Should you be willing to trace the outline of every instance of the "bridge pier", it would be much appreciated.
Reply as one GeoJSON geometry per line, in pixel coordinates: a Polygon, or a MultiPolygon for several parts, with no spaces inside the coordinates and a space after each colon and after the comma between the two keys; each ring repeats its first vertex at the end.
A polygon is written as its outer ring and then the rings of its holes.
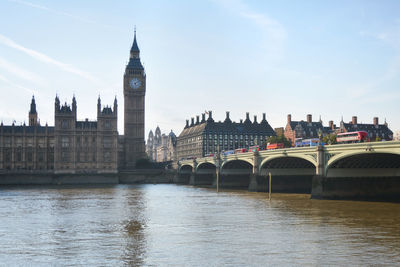
{"type": "Polygon", "coordinates": [[[253,155],[253,167],[252,172],[250,175],[249,182],[248,191],[252,192],[256,192],[259,191],[259,187],[258,183],[257,178],[259,175],[259,155],[258,151],[255,151],[253,155]]]}
{"type": "Polygon", "coordinates": [[[322,199],[323,197],[323,180],[324,176],[320,175],[314,175],[312,179],[311,197],[313,199],[322,199]]]}
{"type": "Polygon", "coordinates": [[[257,178],[258,175],[253,173],[250,175],[249,188],[248,186],[248,191],[253,192],[258,192],[259,190],[258,186],[259,187],[258,183],[257,178]]]}
{"type": "Polygon", "coordinates": [[[196,175],[195,171],[194,173],[193,171],[190,175],[189,180],[189,185],[196,185],[195,181],[196,175]]]}

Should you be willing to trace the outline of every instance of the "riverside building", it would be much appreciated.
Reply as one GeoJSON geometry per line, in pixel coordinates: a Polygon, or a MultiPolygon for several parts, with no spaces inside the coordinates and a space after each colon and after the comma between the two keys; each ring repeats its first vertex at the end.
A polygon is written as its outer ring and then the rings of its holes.
{"type": "Polygon", "coordinates": [[[41,126],[38,117],[35,98],[33,96],[29,113],[29,125],[6,125],[0,124],[0,171],[31,170],[38,170],[59,173],[117,173],[119,169],[129,170],[135,168],[136,160],[145,157],[144,122],[146,83],[146,74],[140,60],[140,51],[137,44],[135,31],[133,43],[131,48],[129,61],[126,66],[123,80],[124,88],[124,127],[125,135],[118,135],[117,127],[118,115],[117,99],[114,99],[113,106],[102,106],[100,96],[97,102],[97,121],[82,120],[77,120],[77,102],[74,95],[71,105],[61,103],[56,95],[54,110],[55,126],[41,126]]]}
{"type": "Polygon", "coordinates": [[[265,113],[263,113],[263,117],[260,123],[257,122],[257,116],[255,116],[253,121],[250,120],[249,113],[246,113],[246,120],[242,120],[238,123],[232,122],[229,116],[229,112],[226,112],[226,119],[222,122],[215,122],[212,116],[212,111],[208,111],[208,117],[206,120],[206,114],[202,114],[202,118],[200,121],[200,116],[196,116],[196,121],[192,117],[190,124],[188,119],[183,130],[177,138],[176,152],[177,150],[177,159],[196,157],[202,157],[210,154],[214,154],[220,151],[234,150],[240,148],[247,148],[250,146],[259,145],[263,145],[268,137],[277,135],[267,121],[265,113]]]}

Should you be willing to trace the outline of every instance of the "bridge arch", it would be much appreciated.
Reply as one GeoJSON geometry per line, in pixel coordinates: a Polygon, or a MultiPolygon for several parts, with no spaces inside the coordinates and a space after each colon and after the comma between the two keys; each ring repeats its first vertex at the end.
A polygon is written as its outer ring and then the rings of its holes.
{"type": "Polygon", "coordinates": [[[231,159],[223,162],[221,166],[221,170],[224,169],[233,169],[233,167],[238,167],[241,169],[252,169],[253,167],[253,163],[251,159],[238,159],[234,158],[236,159],[231,159]]]}
{"type": "Polygon", "coordinates": [[[180,166],[179,171],[182,172],[190,172],[188,171],[192,172],[193,168],[192,166],[188,164],[183,164],[185,165],[180,166]]]}
{"type": "Polygon", "coordinates": [[[272,183],[271,188],[273,192],[292,193],[310,193],[312,188],[312,179],[316,172],[316,168],[314,160],[310,155],[311,160],[307,157],[292,155],[277,155],[264,159],[259,166],[260,169],[259,173],[261,177],[263,177],[264,182],[266,181],[265,177],[270,173],[272,176],[272,183]]]}
{"type": "Polygon", "coordinates": [[[198,164],[196,170],[214,170],[216,169],[216,165],[214,163],[208,162],[203,162],[198,164]]]}
{"type": "Polygon", "coordinates": [[[379,168],[400,168],[400,152],[386,151],[357,151],[355,152],[342,153],[331,157],[328,161],[325,166],[325,172],[332,168],[340,168],[341,166],[345,166],[348,168],[370,168],[374,167],[379,168]],[[389,164],[394,163],[393,166],[389,164]]]}
{"type": "Polygon", "coordinates": [[[317,166],[317,164],[315,160],[316,159],[311,156],[305,155],[292,155],[288,156],[284,155],[277,155],[275,156],[267,157],[262,160],[259,166],[259,171],[261,172],[264,167],[265,169],[266,164],[270,163],[273,161],[286,159],[290,160],[292,164],[294,163],[292,159],[299,159],[296,164],[299,164],[302,159],[303,161],[307,167],[308,168],[309,167],[307,163],[312,164],[312,165],[315,169],[317,166]]]}
{"type": "Polygon", "coordinates": [[[400,191],[400,155],[399,151],[373,151],[365,150],[339,154],[330,158],[326,166],[324,178],[319,180],[322,186],[323,190],[322,196],[328,198],[345,198],[369,200],[382,200],[399,201],[400,191]]]}
{"type": "Polygon", "coordinates": [[[219,183],[220,187],[231,188],[240,188],[244,189],[244,188],[248,189],[250,184],[250,178],[253,172],[253,166],[252,161],[244,159],[235,158],[229,160],[225,162],[221,165],[220,173],[219,178],[220,176],[219,183]]]}

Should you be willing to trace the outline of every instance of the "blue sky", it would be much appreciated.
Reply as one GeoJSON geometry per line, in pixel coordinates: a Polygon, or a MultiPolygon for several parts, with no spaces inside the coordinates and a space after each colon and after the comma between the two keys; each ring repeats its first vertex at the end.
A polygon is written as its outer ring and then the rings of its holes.
{"type": "Polygon", "coordinates": [[[359,122],[370,123],[375,115],[383,122],[385,117],[391,130],[400,130],[399,102],[400,98],[400,1],[269,1],[219,0],[197,1],[84,1],[0,0],[0,118],[5,124],[29,122],[27,118],[31,96],[35,95],[40,121],[54,126],[54,98],[57,93],[61,101],[70,103],[74,93],[78,104],[78,119],[96,120],[97,95],[101,95],[103,105],[111,105],[116,95],[119,102],[119,131],[123,134],[123,74],[133,39],[133,31],[136,24],[138,42],[147,76],[146,115],[146,134],[159,125],[162,131],[180,133],[186,120],[212,109],[214,120],[224,120],[226,111],[230,111],[231,119],[238,122],[249,111],[252,120],[256,114],[259,121],[264,112],[273,128],[285,126],[287,114],[292,114],[292,120],[305,120],[308,113],[313,114],[313,121],[321,117],[325,125],[332,119],[338,125],[342,116],[347,123],[356,114],[359,122]]]}

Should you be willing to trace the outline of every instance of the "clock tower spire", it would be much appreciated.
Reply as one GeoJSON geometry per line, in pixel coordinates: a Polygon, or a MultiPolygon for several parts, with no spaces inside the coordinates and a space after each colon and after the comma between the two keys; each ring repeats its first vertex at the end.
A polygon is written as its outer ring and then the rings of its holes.
{"type": "Polygon", "coordinates": [[[146,74],[140,60],[140,52],[136,38],[136,29],[135,27],[133,43],[130,52],[130,56],[128,64],[126,66],[124,76],[124,164],[123,164],[126,169],[131,169],[135,168],[137,159],[143,158],[145,155],[145,137],[144,133],[145,113],[146,74]]]}

